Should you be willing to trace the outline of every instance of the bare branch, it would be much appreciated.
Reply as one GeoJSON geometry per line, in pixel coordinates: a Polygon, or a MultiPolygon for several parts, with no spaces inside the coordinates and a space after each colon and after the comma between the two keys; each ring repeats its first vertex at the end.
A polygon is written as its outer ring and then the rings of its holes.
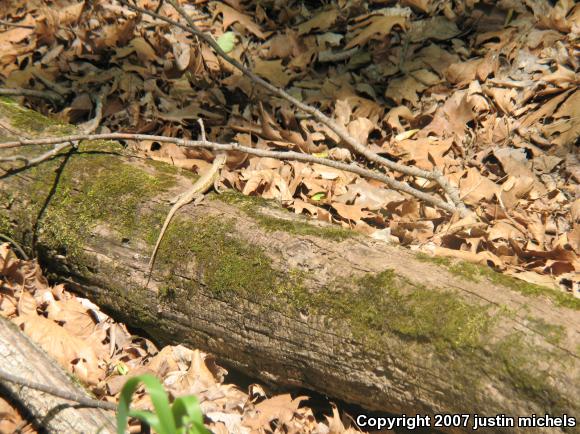
{"type": "Polygon", "coordinates": [[[1,25],[9,27],[26,28],[27,29],[35,29],[35,26],[29,25],[25,25],[4,20],[0,20],[0,25],[1,25]]]}
{"type": "MultiPolygon", "coordinates": [[[[26,164],[21,168],[31,167],[49,159],[57,154],[64,149],[70,146],[77,146],[79,142],[75,141],[61,143],[62,141],[55,145],[53,149],[43,154],[32,159],[22,155],[16,155],[8,157],[0,157],[0,162],[5,162],[22,161],[26,164]]],[[[97,96],[95,99],[96,103],[95,112],[95,116],[87,122],[79,125],[79,128],[86,134],[91,134],[97,129],[102,119],[103,113],[103,102],[108,89],[106,85],[97,96]]],[[[7,146],[0,144],[0,149],[14,147],[15,147],[13,142],[11,145],[7,146]]],[[[19,141],[19,146],[24,146],[22,140],[19,141]]]]}
{"type": "Polygon", "coordinates": [[[58,153],[67,148],[75,144],[72,142],[67,142],[61,144],[62,140],[54,146],[51,150],[44,153],[39,156],[30,159],[26,156],[18,155],[8,157],[4,157],[0,158],[0,162],[7,162],[22,161],[25,163],[24,167],[31,167],[41,163],[57,155],[58,153]]]}
{"type": "Polygon", "coordinates": [[[116,411],[117,409],[117,405],[106,401],[100,401],[83,396],[70,393],[53,386],[30,381],[24,378],[22,378],[0,370],[0,379],[14,383],[24,387],[30,388],[53,395],[66,400],[75,402],[83,406],[116,411]]]}
{"type": "Polygon", "coordinates": [[[139,141],[146,140],[164,143],[172,143],[179,146],[188,147],[204,148],[219,152],[236,151],[256,156],[313,163],[322,165],[357,174],[364,178],[373,179],[383,183],[395,190],[407,193],[425,202],[452,213],[457,211],[455,206],[437,197],[416,189],[404,182],[398,181],[378,172],[363,168],[354,164],[348,164],[323,158],[291,151],[274,151],[259,149],[243,146],[237,143],[222,144],[213,142],[168,137],[142,134],[118,133],[107,133],[105,134],[82,134],[60,137],[29,139],[21,139],[17,141],[2,143],[0,147],[11,147],[39,145],[63,144],[63,148],[81,140],[132,140],[139,141]]]}
{"type": "Polygon", "coordinates": [[[50,91],[42,91],[31,89],[12,89],[0,88],[0,95],[9,96],[24,96],[40,98],[47,99],[55,103],[60,103],[64,102],[64,98],[56,92],[50,91]]]}

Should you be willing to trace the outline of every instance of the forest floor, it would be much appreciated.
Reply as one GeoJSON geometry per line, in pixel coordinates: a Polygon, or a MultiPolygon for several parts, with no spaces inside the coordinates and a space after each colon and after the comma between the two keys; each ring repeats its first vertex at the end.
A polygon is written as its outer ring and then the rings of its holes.
{"type": "MultiPolygon", "coordinates": [[[[222,49],[266,80],[326,113],[369,149],[394,161],[426,170],[439,169],[459,191],[462,200],[473,213],[463,218],[356,174],[315,164],[231,154],[222,181],[225,187],[280,202],[288,209],[425,253],[488,265],[497,271],[580,298],[580,163],[579,159],[580,107],[578,49],[580,6],[571,1],[521,0],[484,1],[418,0],[333,0],[329,2],[231,0],[218,2],[197,1],[181,2],[200,28],[214,37],[222,49]]],[[[100,131],[158,134],[174,137],[198,138],[198,118],[204,119],[209,140],[275,150],[290,150],[376,168],[344,145],[330,128],[295,110],[286,100],[269,95],[185,31],[134,11],[116,1],[77,2],[70,0],[7,0],[0,17],[0,82],[3,88],[33,89],[59,96],[56,102],[41,98],[19,98],[23,104],[63,122],[79,124],[93,118],[96,94],[104,97],[100,131]]],[[[310,410],[288,395],[267,398],[260,386],[252,385],[248,394],[223,383],[224,373],[208,355],[180,347],[156,348],[149,340],[133,336],[90,303],[66,292],[62,285],[49,286],[34,262],[20,261],[4,246],[0,256],[0,313],[19,322],[26,329],[50,328],[59,339],[72,339],[91,355],[76,367],[67,366],[99,396],[115,397],[127,372],[154,371],[178,392],[183,389],[201,396],[216,433],[230,423],[264,432],[340,432],[346,430],[336,412],[321,426],[310,410]],[[28,279],[23,287],[17,277],[25,275],[28,279]],[[276,428],[265,428],[277,419],[276,428]]],[[[134,153],[201,173],[209,167],[210,153],[151,141],[131,145],[134,153]]],[[[431,181],[394,172],[392,178],[446,199],[431,181]]],[[[179,21],[179,14],[166,2],[158,13],[179,21]]],[[[137,0],[136,5],[155,11],[157,1],[137,0]]]]}

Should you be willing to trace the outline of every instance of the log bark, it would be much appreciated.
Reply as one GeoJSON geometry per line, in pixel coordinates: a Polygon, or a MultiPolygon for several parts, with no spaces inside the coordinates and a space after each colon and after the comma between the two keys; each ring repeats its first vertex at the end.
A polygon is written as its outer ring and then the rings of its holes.
{"type": "MultiPolygon", "coordinates": [[[[0,384],[16,400],[21,404],[34,419],[34,423],[45,431],[52,433],[115,433],[114,412],[100,409],[77,407],[77,403],[73,402],[30,388],[0,379],[0,384]]],[[[31,382],[38,383],[56,388],[59,392],[89,398],[85,391],[72,381],[60,367],[44,351],[31,341],[11,323],[0,316],[0,369],[4,372],[24,379],[31,382]]]]}
{"type": "MultiPolygon", "coordinates": [[[[75,153],[63,154],[35,168],[0,174],[0,229],[36,249],[45,265],[58,277],[127,323],[145,330],[162,343],[185,343],[216,354],[219,359],[252,376],[284,386],[302,386],[375,411],[412,414],[469,413],[490,416],[501,414],[516,418],[520,416],[542,415],[578,416],[580,403],[580,320],[577,301],[565,294],[513,280],[484,267],[433,259],[334,227],[299,218],[267,202],[230,193],[208,199],[200,206],[183,208],[170,227],[160,249],[152,283],[145,289],[147,260],[172,198],[192,184],[189,176],[172,167],[131,156],[116,143],[84,143],[75,153]]],[[[36,126],[18,134],[52,136],[67,126],[52,125],[50,133],[36,126]]],[[[0,105],[0,113],[8,120],[15,108],[5,102],[0,105]]],[[[11,136],[19,122],[12,121],[11,136]]],[[[26,149],[34,155],[43,151],[26,149]]]]}

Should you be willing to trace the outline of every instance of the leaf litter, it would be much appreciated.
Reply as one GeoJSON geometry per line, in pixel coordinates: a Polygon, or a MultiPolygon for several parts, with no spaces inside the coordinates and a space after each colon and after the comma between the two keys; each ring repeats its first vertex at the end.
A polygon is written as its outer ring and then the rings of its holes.
{"type": "MultiPolygon", "coordinates": [[[[447,236],[459,218],[351,174],[339,173],[330,178],[326,167],[288,162],[266,165],[256,158],[237,158],[237,169],[226,176],[223,183],[246,194],[278,200],[290,209],[376,237],[388,228],[391,242],[427,252],[463,251],[460,256],[475,263],[483,250],[494,255],[493,268],[527,280],[536,273],[538,281],[578,295],[580,221],[570,212],[578,203],[579,182],[578,139],[580,133],[577,42],[580,7],[569,0],[556,2],[517,0],[500,2],[402,1],[396,6],[383,1],[339,0],[317,7],[312,4],[270,1],[182,2],[190,15],[237,59],[247,64],[260,76],[332,115],[351,135],[374,151],[399,162],[430,170],[438,167],[460,190],[462,198],[477,214],[477,235],[468,226],[447,236]]],[[[116,2],[98,1],[88,5],[62,0],[47,8],[42,1],[17,2],[5,10],[3,19],[34,28],[8,27],[0,33],[0,78],[5,86],[61,91],[69,103],[60,108],[35,99],[28,102],[36,109],[70,123],[87,120],[95,106],[90,96],[107,88],[103,128],[113,131],[161,134],[195,139],[199,133],[196,120],[203,117],[208,127],[208,140],[234,141],[260,148],[294,150],[361,164],[328,128],[296,112],[286,101],[267,94],[184,31],[132,11],[116,2]]],[[[157,148],[146,142],[135,146],[138,153],[185,168],[201,167],[208,154],[167,144],[157,148]]],[[[391,176],[423,190],[433,187],[432,182],[395,173],[391,176]]],[[[165,3],[159,12],[177,20],[179,16],[165,3]]],[[[138,6],[156,8],[156,1],[140,0],[138,6]]]]}
{"type": "MultiPolygon", "coordinates": [[[[580,93],[578,89],[578,36],[580,32],[580,6],[569,0],[550,2],[545,0],[467,1],[401,0],[398,4],[377,0],[337,0],[324,4],[269,0],[261,1],[180,1],[202,30],[210,33],[229,54],[275,85],[285,87],[293,96],[328,113],[369,149],[393,160],[428,170],[439,168],[460,191],[462,198],[476,214],[463,219],[353,174],[317,165],[238,155],[221,182],[246,194],[277,200],[291,210],[417,250],[488,265],[499,271],[537,284],[559,288],[580,298],[580,159],[578,152],[580,129],[580,93]]],[[[67,99],[61,107],[39,99],[26,99],[25,104],[65,122],[78,123],[89,120],[95,105],[90,96],[107,90],[102,128],[111,131],[160,134],[196,139],[198,117],[206,121],[208,140],[239,143],[265,149],[298,151],[364,165],[327,127],[295,111],[287,101],[269,95],[183,30],[134,12],[115,1],[99,0],[89,3],[60,0],[51,2],[10,0],[0,19],[33,28],[0,26],[0,82],[6,87],[56,91],[67,99]]],[[[31,334],[45,326],[54,332],[43,344],[57,348],[63,339],[79,344],[58,353],[62,363],[94,388],[118,390],[118,380],[106,380],[112,362],[102,362],[107,354],[137,370],[144,359],[158,369],[174,372],[173,384],[215,388],[218,376],[190,372],[187,363],[203,366],[209,356],[178,349],[158,352],[150,342],[131,337],[126,330],[58,287],[48,288],[36,266],[21,264],[15,269],[34,274],[35,284],[15,294],[3,289],[1,309],[31,334]]],[[[136,153],[188,169],[204,167],[206,152],[145,142],[135,145],[136,153]]],[[[285,396],[272,403],[271,408],[252,419],[255,425],[276,413],[279,420],[285,420],[297,401],[285,396]]],[[[426,191],[434,187],[430,181],[392,172],[391,176],[426,191]]],[[[223,426],[245,419],[245,414],[233,416],[216,406],[212,411],[223,416],[223,426]]],[[[158,12],[176,20],[180,17],[167,3],[158,12]]],[[[136,5],[153,10],[159,5],[152,0],[138,0],[136,5]]]]}

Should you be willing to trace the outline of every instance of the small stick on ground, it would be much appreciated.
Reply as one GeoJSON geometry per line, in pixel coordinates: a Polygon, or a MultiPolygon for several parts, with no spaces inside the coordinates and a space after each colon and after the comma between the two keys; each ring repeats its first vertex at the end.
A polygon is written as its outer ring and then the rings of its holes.
{"type": "Polygon", "coordinates": [[[117,405],[106,401],[100,401],[67,392],[55,387],[48,385],[31,381],[0,370],[0,380],[8,381],[24,387],[30,388],[41,391],[66,400],[75,402],[83,406],[116,411],[117,409],[117,405]]]}
{"type": "Polygon", "coordinates": [[[51,91],[43,91],[31,89],[20,89],[0,88],[0,95],[5,96],[23,96],[39,98],[45,99],[49,100],[54,103],[60,104],[64,102],[64,98],[60,95],[55,92],[51,91]]]}
{"type": "Polygon", "coordinates": [[[29,25],[25,25],[17,23],[10,22],[5,20],[0,20],[0,25],[6,26],[9,27],[15,27],[19,28],[34,29],[35,27],[36,26],[29,25]]]}

